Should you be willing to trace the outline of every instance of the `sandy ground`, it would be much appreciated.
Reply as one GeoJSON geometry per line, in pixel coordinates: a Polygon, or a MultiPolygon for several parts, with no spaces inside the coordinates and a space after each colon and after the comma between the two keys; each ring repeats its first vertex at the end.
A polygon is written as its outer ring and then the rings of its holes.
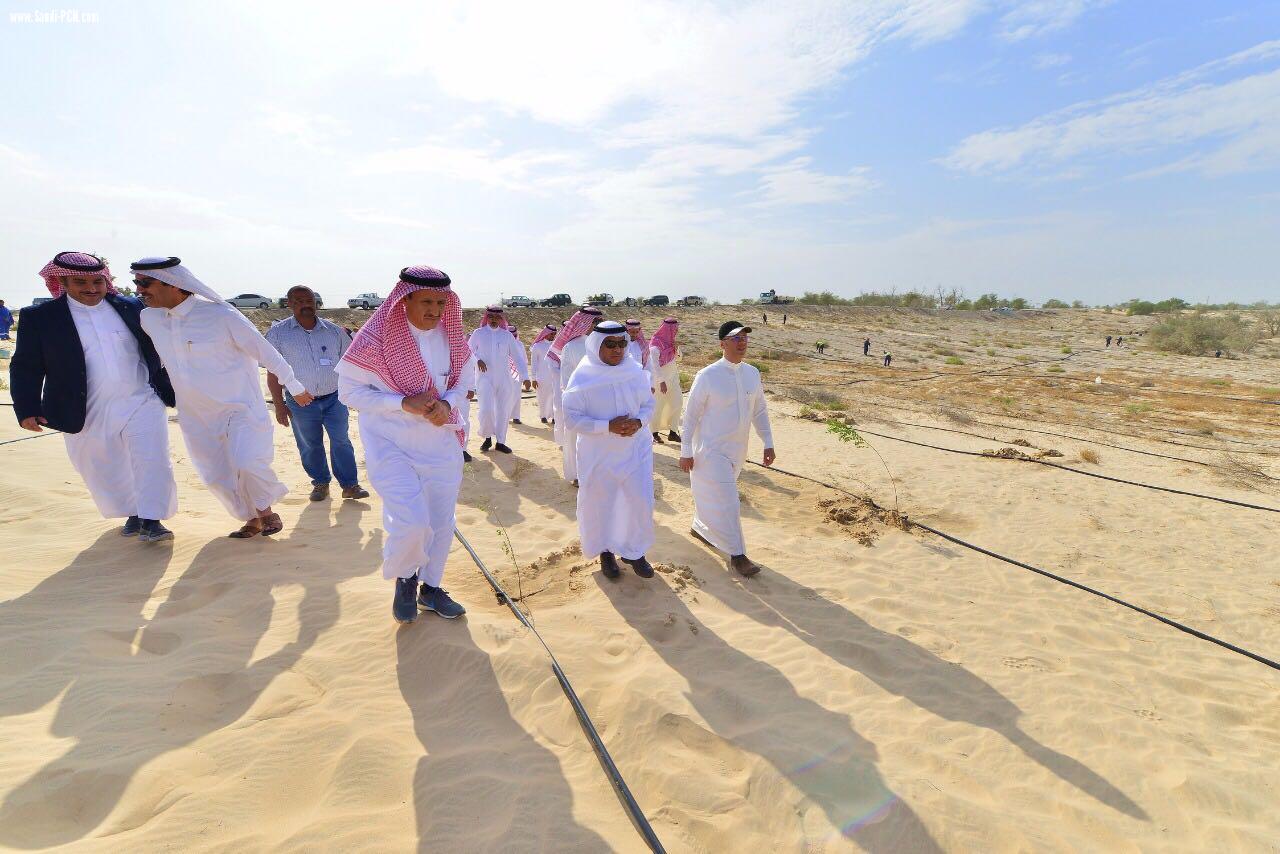
{"type": "MultiPolygon", "coordinates": [[[[688,535],[692,499],[671,445],[657,448],[657,578],[606,580],[576,553],[575,494],[558,476],[558,453],[527,400],[511,457],[477,454],[463,488],[458,525],[551,644],[669,851],[1279,851],[1280,673],[1120,607],[938,539],[886,525],[838,491],[754,466],[742,476],[745,531],[763,573],[745,582],[688,535]]],[[[234,523],[202,488],[171,423],[181,502],[172,546],[124,540],[95,512],[56,435],[2,446],[0,621],[0,848],[114,851],[643,851],[535,642],[497,601],[460,547],[452,554],[445,584],[470,613],[449,623],[428,614],[400,629],[390,620],[390,586],[380,578],[380,501],[311,503],[289,432],[277,431],[277,470],[295,491],[280,507],[287,530],[274,540],[228,541],[234,523]]],[[[756,330],[753,356],[767,371],[779,466],[876,500],[969,541],[1084,582],[1271,658],[1280,658],[1277,514],[1111,482],[1016,460],[963,456],[898,440],[961,450],[1059,451],[1049,460],[1099,474],[1280,508],[1280,410],[1254,401],[1280,398],[1270,345],[1241,360],[1189,359],[1102,348],[1101,334],[1136,335],[1145,322],[1082,311],[1020,317],[801,309],[756,330]],[[840,443],[822,420],[850,419],[873,448],[840,443]],[[863,334],[896,357],[888,371],[860,355],[863,334]]],[[[757,323],[756,311],[683,311],[688,372],[710,360],[709,334],[724,314],[757,323]]],[[[0,442],[25,436],[11,421],[0,421],[0,442]]],[[[544,313],[515,313],[530,332],[544,313]]]]}

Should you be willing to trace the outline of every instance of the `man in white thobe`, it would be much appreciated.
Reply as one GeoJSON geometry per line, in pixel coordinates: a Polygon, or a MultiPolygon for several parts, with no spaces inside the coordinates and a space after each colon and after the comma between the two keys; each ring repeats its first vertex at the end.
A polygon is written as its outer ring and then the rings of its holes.
{"type": "Polygon", "coordinates": [[[521,381],[525,390],[530,388],[527,362],[521,344],[509,333],[501,306],[491,306],[486,309],[485,323],[471,334],[468,344],[476,357],[476,391],[479,396],[478,429],[484,440],[480,449],[487,452],[491,447],[502,453],[512,453],[506,442],[513,396],[518,400],[521,381]],[[515,367],[517,378],[511,376],[511,362],[515,367]]]}
{"type": "Polygon", "coordinates": [[[551,361],[546,356],[552,344],[557,328],[554,324],[548,324],[536,337],[530,347],[530,370],[534,388],[537,394],[537,404],[541,424],[547,424],[554,416],[555,389],[558,385],[558,377],[551,377],[545,366],[551,361]],[[555,385],[550,381],[554,379],[555,385]]]}
{"type": "Polygon", "coordinates": [[[561,394],[561,411],[557,418],[557,427],[562,453],[563,477],[575,486],[579,486],[576,457],[577,434],[563,420],[563,393],[574,370],[585,355],[585,337],[595,323],[604,318],[599,308],[587,307],[577,312],[558,334],[548,357],[558,363],[561,394]]]}
{"type": "Polygon", "coordinates": [[[21,335],[10,368],[14,412],[22,428],[40,433],[45,425],[62,432],[70,459],[104,518],[126,518],[120,534],[147,542],[172,539],[173,535],[161,522],[177,513],[177,493],[169,452],[165,404],[173,405],[173,390],[152,344],[139,323],[142,303],[117,293],[105,261],[85,252],[61,252],[39,272],[54,299],[22,311],[21,335]]]}
{"type": "Polygon", "coordinates": [[[585,339],[585,354],[565,389],[562,403],[566,425],[578,435],[577,463],[580,488],[577,498],[577,515],[583,557],[599,557],[604,576],[615,579],[621,574],[615,558],[621,557],[640,577],[649,578],[655,573],[645,556],[654,541],[653,446],[645,428],[655,406],[644,369],[626,354],[628,339],[624,325],[604,320],[585,339]]]}
{"type": "Polygon", "coordinates": [[[768,467],[776,459],[759,370],[744,361],[751,329],[734,320],[721,325],[719,335],[723,358],[700,370],[693,381],[683,417],[680,467],[690,475],[695,511],[691,533],[703,542],[729,555],[731,567],[744,576],[756,575],[760,568],[745,555],[737,480],[746,459],[749,432],[753,425],[764,446],[762,463],[768,467]]]}
{"type": "Polygon", "coordinates": [[[398,623],[413,622],[420,606],[448,619],[466,612],[441,586],[454,530],[457,499],[462,479],[463,424],[461,415],[475,363],[463,331],[461,306],[446,274],[432,267],[406,267],[389,297],[362,328],[339,363],[339,399],[358,412],[369,481],[382,500],[386,536],[383,547],[383,576],[397,581],[392,613],[398,623]]]}
{"type": "Polygon", "coordinates": [[[289,492],[272,470],[274,426],[266,408],[259,366],[266,368],[288,389],[297,405],[306,407],[314,398],[296,378],[288,362],[238,310],[220,299],[215,291],[196,278],[176,257],[142,259],[131,264],[137,287],[147,305],[140,318],[169,373],[178,400],[178,419],[192,462],[206,485],[233,517],[244,521],[244,525],[229,536],[237,539],[278,533],[284,526],[271,506],[289,492]]]}
{"type": "Polygon", "coordinates": [[[678,323],[675,317],[666,317],[650,342],[649,366],[656,397],[655,412],[651,427],[653,442],[662,444],[661,434],[665,429],[668,441],[676,442],[681,440],[681,435],[675,431],[681,422],[682,391],[679,370],[680,351],[676,342],[678,323]]]}

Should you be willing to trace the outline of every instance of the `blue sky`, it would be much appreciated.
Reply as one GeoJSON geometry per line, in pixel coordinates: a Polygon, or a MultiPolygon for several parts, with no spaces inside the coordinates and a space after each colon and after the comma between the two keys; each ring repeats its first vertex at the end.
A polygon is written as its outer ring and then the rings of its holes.
{"type": "Polygon", "coordinates": [[[1258,0],[1203,2],[1116,0],[865,0],[857,3],[362,3],[336,10],[309,3],[95,3],[78,8],[81,23],[26,21],[35,6],[8,5],[0,19],[0,274],[0,293],[15,306],[42,292],[35,272],[59,249],[105,253],[122,273],[130,257],[176,253],[221,293],[279,293],[302,281],[335,300],[369,289],[385,293],[406,263],[430,263],[449,272],[469,305],[516,293],[703,294],[729,302],[772,286],[784,291],[937,288],[1099,302],[1178,295],[1191,300],[1276,299],[1280,195],[1280,4],[1258,0]]]}

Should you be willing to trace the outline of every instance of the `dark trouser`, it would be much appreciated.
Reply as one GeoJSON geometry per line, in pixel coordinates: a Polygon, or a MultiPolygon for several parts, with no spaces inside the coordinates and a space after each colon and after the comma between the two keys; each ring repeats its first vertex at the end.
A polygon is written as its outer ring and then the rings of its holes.
{"type": "Polygon", "coordinates": [[[326,460],[323,438],[325,431],[329,437],[333,472],[342,487],[354,486],[359,482],[353,446],[349,438],[349,409],[339,401],[337,392],[316,398],[307,407],[299,406],[290,395],[286,395],[286,404],[290,410],[292,427],[304,469],[311,478],[313,485],[328,484],[331,480],[330,468],[326,460]]]}

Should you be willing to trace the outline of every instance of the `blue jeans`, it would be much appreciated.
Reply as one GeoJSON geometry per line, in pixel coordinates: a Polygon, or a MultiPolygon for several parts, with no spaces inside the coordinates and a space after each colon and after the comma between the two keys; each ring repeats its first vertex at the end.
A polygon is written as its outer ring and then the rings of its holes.
{"type": "Polygon", "coordinates": [[[326,460],[323,437],[326,430],[329,436],[333,473],[342,487],[358,485],[358,475],[353,446],[349,438],[349,410],[339,399],[336,392],[316,399],[306,407],[299,406],[289,394],[284,398],[291,415],[291,424],[304,469],[311,478],[313,485],[328,484],[331,480],[330,468],[326,460]]]}

